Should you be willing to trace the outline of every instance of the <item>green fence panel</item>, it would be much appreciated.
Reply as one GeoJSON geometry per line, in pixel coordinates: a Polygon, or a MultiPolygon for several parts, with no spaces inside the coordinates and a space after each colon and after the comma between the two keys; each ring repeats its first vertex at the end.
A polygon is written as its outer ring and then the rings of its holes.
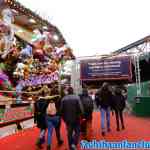
{"type": "MultiPolygon", "coordinates": [[[[137,95],[137,90],[135,82],[134,84],[129,84],[128,87],[128,101],[131,105],[132,103],[133,105],[134,99],[137,95]]],[[[145,81],[147,82],[141,82],[141,96],[148,97],[146,96],[150,96],[150,81],[145,81]]]]}
{"type": "Polygon", "coordinates": [[[127,100],[129,105],[130,105],[133,115],[134,114],[138,116],[150,116],[150,81],[145,81],[147,82],[142,82],[141,85],[141,97],[139,97],[139,103],[137,103],[137,101],[135,99],[137,95],[137,90],[135,82],[134,84],[129,84],[128,87],[128,100],[127,100]]]}
{"type": "Polygon", "coordinates": [[[135,114],[137,116],[149,117],[150,115],[150,97],[139,97],[137,101],[136,103],[136,101],[134,102],[132,110],[133,114],[135,114]]]}

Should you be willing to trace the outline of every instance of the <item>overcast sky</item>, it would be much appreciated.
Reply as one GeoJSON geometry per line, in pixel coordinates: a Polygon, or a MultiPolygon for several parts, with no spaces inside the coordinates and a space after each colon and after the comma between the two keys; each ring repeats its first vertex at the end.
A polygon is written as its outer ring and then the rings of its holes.
{"type": "Polygon", "coordinates": [[[34,11],[40,12],[42,16],[47,16],[52,24],[56,25],[63,35],[67,42],[71,47],[73,49],[76,56],[88,56],[98,54],[106,54],[110,52],[114,51],[140,39],[150,34],[150,0],[18,0],[23,4],[34,11]]]}

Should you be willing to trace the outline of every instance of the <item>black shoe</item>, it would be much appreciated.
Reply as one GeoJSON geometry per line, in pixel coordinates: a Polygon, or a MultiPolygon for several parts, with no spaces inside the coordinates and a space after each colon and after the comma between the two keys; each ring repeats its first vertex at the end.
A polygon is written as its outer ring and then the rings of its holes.
{"type": "Polygon", "coordinates": [[[103,136],[105,136],[105,132],[103,130],[102,135],[103,136]]]}
{"type": "Polygon", "coordinates": [[[126,127],[122,126],[122,130],[126,129],[124,128],[126,127]]]}
{"type": "Polygon", "coordinates": [[[63,140],[59,140],[58,143],[59,147],[60,146],[65,142],[63,140]]]}
{"type": "Polygon", "coordinates": [[[47,150],[51,150],[51,146],[49,145],[47,145],[47,150]]]}
{"type": "Polygon", "coordinates": [[[36,143],[36,146],[40,149],[42,149],[43,148],[41,142],[39,138],[36,143]]]}
{"type": "Polygon", "coordinates": [[[36,144],[36,146],[40,149],[42,149],[43,148],[41,144],[36,144]]]}
{"type": "Polygon", "coordinates": [[[41,140],[41,144],[44,144],[45,142],[45,137],[44,137],[42,138],[41,138],[40,142],[41,140]]]}

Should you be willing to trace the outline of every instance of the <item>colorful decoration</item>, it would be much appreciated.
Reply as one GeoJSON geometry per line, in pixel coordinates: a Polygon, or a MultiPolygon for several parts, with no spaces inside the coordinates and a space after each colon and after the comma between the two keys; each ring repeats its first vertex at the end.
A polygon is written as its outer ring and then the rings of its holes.
{"type": "Polygon", "coordinates": [[[3,52],[1,57],[3,58],[7,58],[6,57],[11,51],[11,47],[13,46],[14,36],[14,32],[11,26],[12,23],[14,19],[12,13],[10,9],[4,9],[2,12],[2,19],[4,23],[5,27],[5,30],[4,30],[2,38],[3,38],[4,42],[3,52]]]}
{"type": "Polygon", "coordinates": [[[45,57],[44,52],[42,49],[36,49],[35,51],[34,49],[34,53],[33,56],[34,54],[34,59],[40,59],[38,60],[43,62],[45,57]]]}
{"type": "Polygon", "coordinates": [[[14,76],[18,78],[23,78],[24,76],[24,70],[25,64],[24,64],[21,62],[20,61],[17,65],[17,67],[14,73],[14,76]]]}
{"type": "Polygon", "coordinates": [[[2,12],[2,18],[3,22],[1,22],[0,30],[2,34],[1,33],[1,37],[3,40],[3,47],[1,47],[3,50],[1,57],[4,59],[5,59],[7,55],[11,52],[11,47],[13,46],[14,36],[14,32],[11,26],[12,23],[14,19],[12,13],[10,9],[4,9],[2,12]]]}
{"type": "Polygon", "coordinates": [[[20,55],[21,59],[25,59],[31,57],[32,55],[32,47],[29,45],[28,45],[23,49],[21,50],[20,55]]]}
{"type": "Polygon", "coordinates": [[[12,23],[13,21],[14,23],[14,19],[13,14],[11,10],[12,9],[4,9],[1,14],[2,14],[3,18],[3,20],[6,24],[11,25],[12,23]]]}
{"type": "Polygon", "coordinates": [[[36,90],[36,88],[42,88],[43,85],[48,85],[59,80],[59,76],[58,71],[61,63],[66,61],[66,60],[71,58],[72,53],[68,45],[65,45],[65,41],[56,27],[51,25],[48,21],[42,19],[37,15],[14,0],[6,0],[5,2],[9,5],[11,9],[9,9],[4,9],[2,12],[2,19],[3,19],[0,23],[0,55],[3,60],[3,64],[0,65],[0,69],[1,68],[6,70],[14,81],[14,88],[12,88],[12,85],[7,75],[2,72],[2,75],[0,72],[0,88],[3,90],[8,90],[16,89],[17,97],[16,97],[18,102],[21,102],[22,98],[22,91],[26,90],[30,88],[30,92],[36,90]],[[32,43],[29,44],[25,42],[20,41],[20,39],[14,39],[14,32],[11,25],[14,20],[14,18],[11,10],[12,9],[16,9],[19,14],[20,12],[24,15],[26,15],[30,18],[34,19],[35,23],[39,23],[41,29],[35,29],[33,32],[32,43]],[[8,71],[8,63],[11,67],[11,71],[8,71]],[[47,26],[47,29],[44,30],[43,26],[47,26]],[[60,37],[57,39],[54,37],[60,37]]]}
{"type": "Polygon", "coordinates": [[[37,76],[31,77],[27,80],[20,80],[17,86],[19,88],[17,88],[19,92],[25,87],[29,87],[33,86],[49,84],[53,83],[54,81],[58,81],[59,77],[59,75],[57,71],[55,72],[54,72],[48,75],[45,75],[45,74],[37,76]]]}
{"type": "MultiPolygon", "coordinates": [[[[0,71],[0,88],[1,90],[5,90],[12,91],[13,87],[10,81],[8,76],[2,71],[0,71]]],[[[7,96],[11,96],[9,97],[16,96],[16,94],[14,93],[0,93],[0,95],[7,96]]]]}

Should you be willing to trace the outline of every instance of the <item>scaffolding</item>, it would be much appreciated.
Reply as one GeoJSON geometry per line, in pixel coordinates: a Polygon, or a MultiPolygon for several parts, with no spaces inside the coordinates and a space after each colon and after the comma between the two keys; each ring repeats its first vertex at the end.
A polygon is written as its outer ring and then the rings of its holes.
{"type": "Polygon", "coordinates": [[[71,80],[71,85],[73,88],[76,94],[80,94],[80,93],[82,89],[80,78],[80,61],[76,59],[76,60],[73,61],[72,69],[71,80]]]}
{"type": "Polygon", "coordinates": [[[137,96],[141,96],[142,94],[141,80],[140,67],[140,60],[141,56],[146,54],[147,55],[150,51],[150,35],[148,36],[147,36],[139,40],[124,47],[114,52],[114,54],[118,54],[125,53],[130,55],[133,56],[133,61],[135,68],[135,76],[136,82],[137,96]]]}

